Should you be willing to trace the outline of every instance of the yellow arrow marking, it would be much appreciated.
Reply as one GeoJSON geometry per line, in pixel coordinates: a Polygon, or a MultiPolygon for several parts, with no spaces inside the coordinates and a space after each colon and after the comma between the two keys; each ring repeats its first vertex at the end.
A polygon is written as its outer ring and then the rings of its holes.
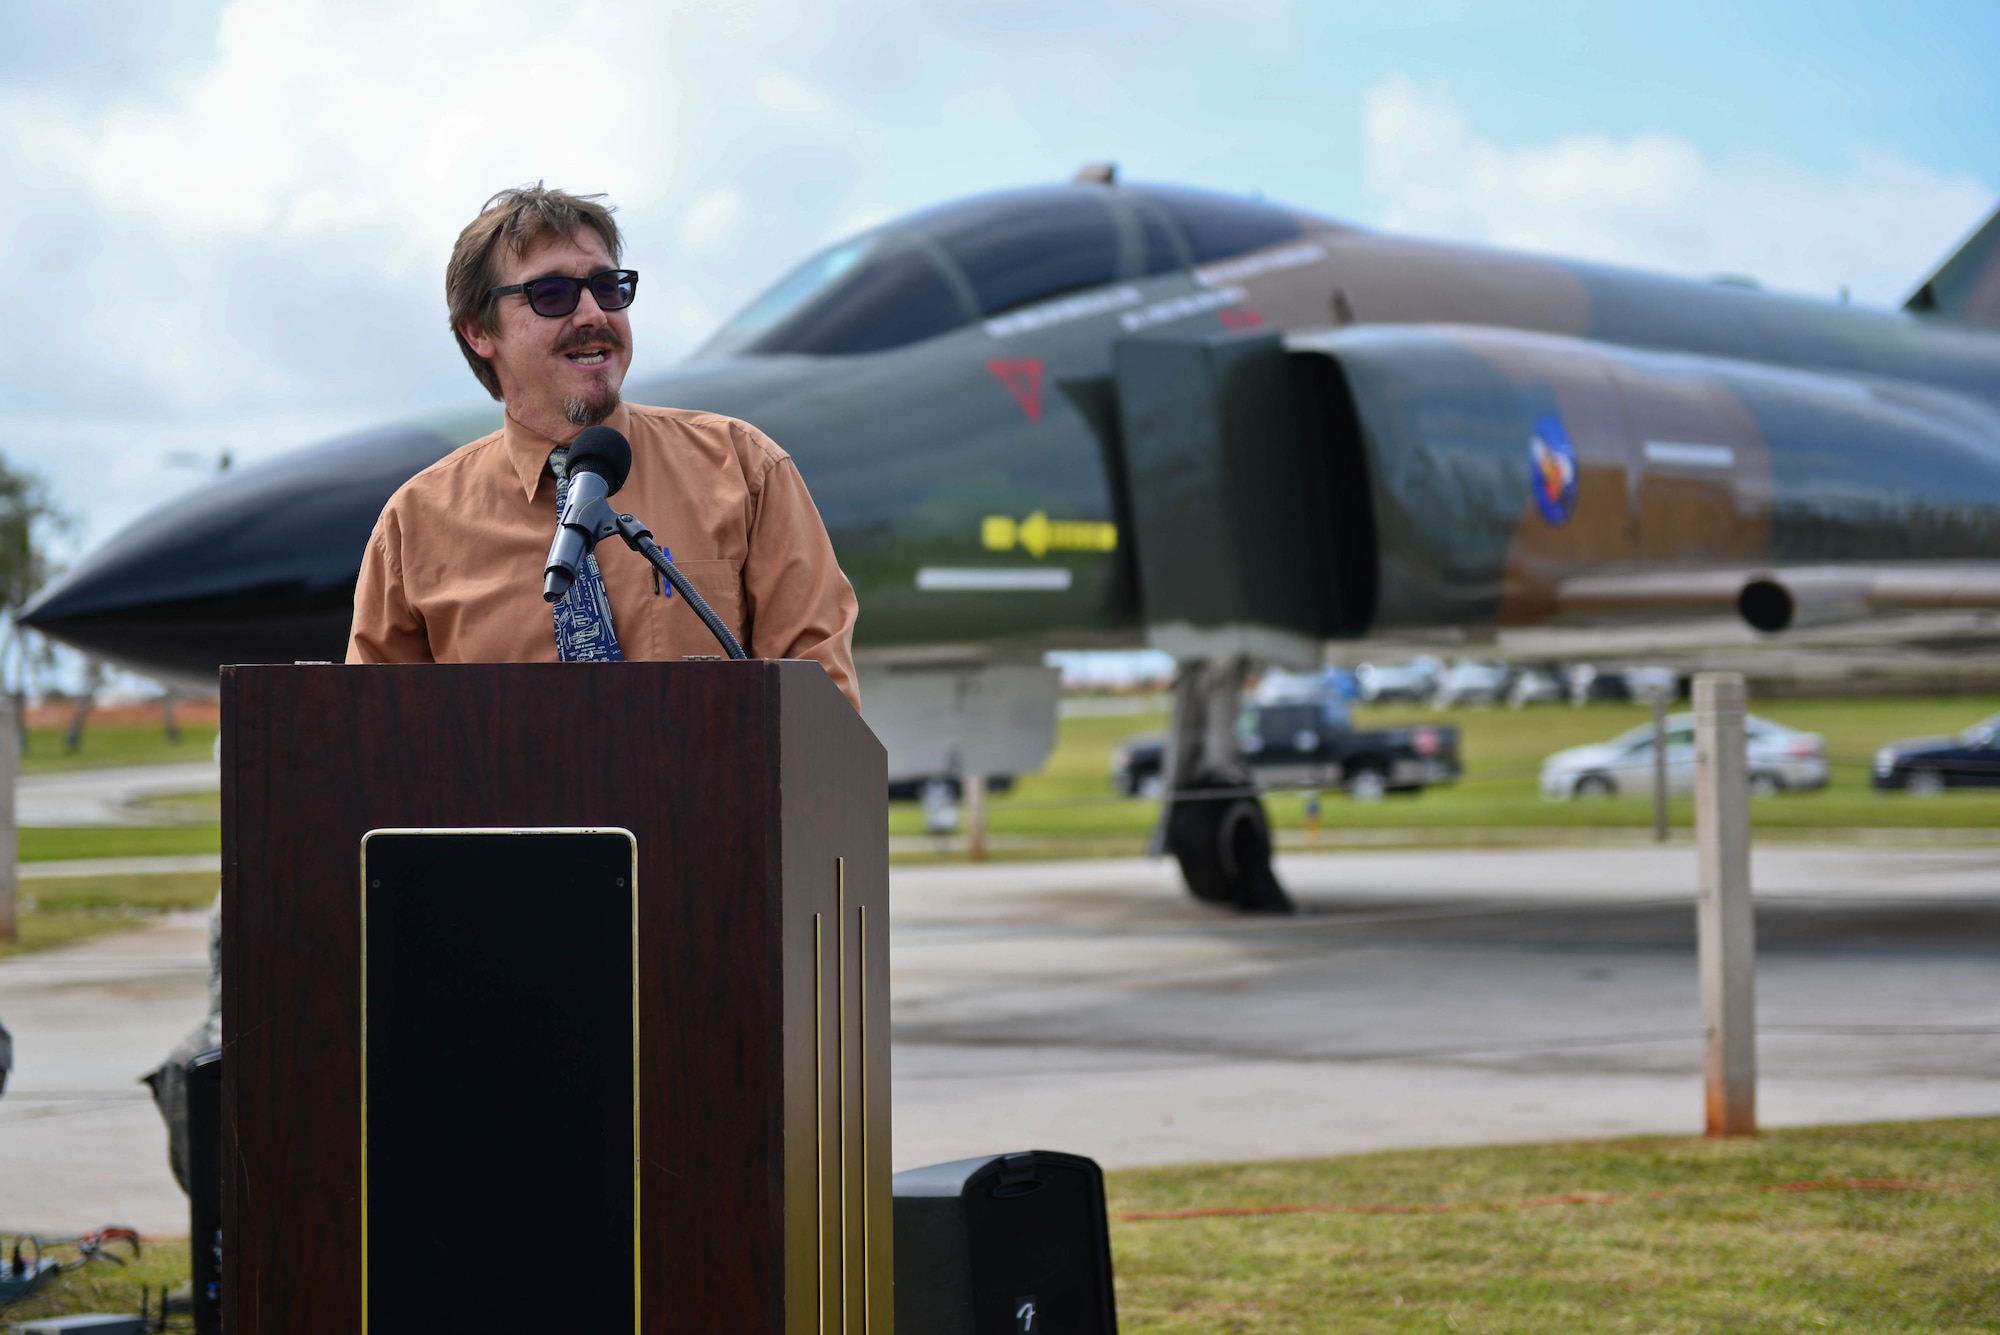
{"type": "Polygon", "coordinates": [[[1039,560],[1051,552],[1109,552],[1117,549],[1117,525],[1107,522],[1050,520],[1045,512],[1039,510],[1018,522],[1008,515],[993,515],[983,518],[981,526],[981,546],[994,551],[1008,551],[1017,546],[1039,560]]]}

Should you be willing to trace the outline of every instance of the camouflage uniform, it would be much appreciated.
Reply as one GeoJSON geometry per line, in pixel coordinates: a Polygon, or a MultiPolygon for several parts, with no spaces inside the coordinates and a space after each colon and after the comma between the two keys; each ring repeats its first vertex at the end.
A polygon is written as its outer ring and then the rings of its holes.
{"type": "Polygon", "coordinates": [[[187,1068],[190,1061],[200,1053],[220,1045],[220,898],[219,894],[208,918],[211,969],[208,1010],[205,1020],[178,1043],[161,1066],[142,1078],[149,1086],[168,1130],[170,1167],[183,1190],[189,1190],[187,1068]]]}

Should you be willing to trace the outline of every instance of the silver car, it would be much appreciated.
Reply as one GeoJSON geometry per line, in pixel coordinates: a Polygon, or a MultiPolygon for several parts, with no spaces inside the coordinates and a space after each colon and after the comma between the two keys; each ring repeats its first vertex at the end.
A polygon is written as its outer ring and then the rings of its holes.
{"type": "Polygon", "coordinates": [[[1443,667],[1441,660],[1429,655],[1422,655],[1406,663],[1392,664],[1362,663],[1355,672],[1360,700],[1371,703],[1386,703],[1399,701],[1418,702],[1430,699],[1436,690],[1443,667]]]}
{"type": "Polygon", "coordinates": [[[1506,692],[1511,674],[1511,668],[1503,663],[1487,663],[1460,659],[1439,675],[1432,703],[1436,708],[1448,708],[1461,705],[1498,703],[1506,692]]]}
{"type": "MultiPolygon", "coordinates": [[[[1543,762],[1540,784],[1543,797],[1554,801],[1577,797],[1652,794],[1654,779],[1653,728],[1647,723],[1605,743],[1571,748],[1553,754],[1543,762]]],[[[1753,796],[1820,789],[1830,778],[1824,739],[1753,715],[1746,718],[1749,783],[1753,796]]],[[[1669,794],[1691,793],[1695,782],[1694,716],[1682,714],[1668,717],[1666,732],[1667,781],[1669,794]]]]}

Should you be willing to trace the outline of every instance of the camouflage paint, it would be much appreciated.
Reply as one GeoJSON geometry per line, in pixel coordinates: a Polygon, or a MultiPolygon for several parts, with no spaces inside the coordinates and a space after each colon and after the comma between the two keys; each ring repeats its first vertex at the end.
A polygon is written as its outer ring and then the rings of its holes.
{"type": "MultiPolygon", "coordinates": [[[[1597,574],[1710,570],[1795,561],[2000,559],[2000,333],[1967,319],[1860,308],[1478,248],[1378,235],[1301,215],[1301,237],[1195,268],[1069,293],[911,345],[860,355],[747,357],[691,364],[628,384],[629,398],[739,415],[765,429],[797,458],[862,603],[857,646],[866,656],[923,660],[1144,642],[1125,423],[1112,366],[1125,338],[1285,330],[1303,357],[1331,359],[1351,394],[1379,550],[1373,631],[1535,625],[1580,614],[1562,590],[1597,574]],[[1552,525],[1533,501],[1530,439],[1546,416],[1560,421],[1577,457],[1576,495],[1567,520],[1552,525]],[[1051,522],[1117,526],[1110,550],[998,550],[982,541],[987,517],[1043,514],[1051,522]],[[1010,591],[919,588],[919,571],[1060,571],[1068,587],[1010,591]]],[[[156,673],[198,677],[224,659],[337,657],[330,626],[374,511],[424,454],[491,428],[488,408],[396,449],[340,441],[234,477],[152,518],[86,560],[31,611],[33,621],[75,644],[156,673]],[[350,495],[353,515],[245,528],[241,516],[298,505],[315,493],[350,495]],[[229,556],[192,577],[184,556],[207,546],[229,556]]],[[[1977,316],[1997,263],[1990,246],[1932,280],[1940,309],[1977,316]]]]}

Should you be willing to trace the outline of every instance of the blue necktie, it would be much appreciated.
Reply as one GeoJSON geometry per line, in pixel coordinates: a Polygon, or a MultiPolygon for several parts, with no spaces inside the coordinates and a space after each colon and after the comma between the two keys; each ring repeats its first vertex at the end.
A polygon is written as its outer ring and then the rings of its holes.
{"type": "MultiPolygon", "coordinates": [[[[560,661],[622,661],[609,602],[595,556],[587,556],[567,594],[553,605],[554,629],[560,661]]],[[[554,449],[549,461],[557,481],[557,508],[559,516],[568,496],[567,446],[554,449]]]]}

